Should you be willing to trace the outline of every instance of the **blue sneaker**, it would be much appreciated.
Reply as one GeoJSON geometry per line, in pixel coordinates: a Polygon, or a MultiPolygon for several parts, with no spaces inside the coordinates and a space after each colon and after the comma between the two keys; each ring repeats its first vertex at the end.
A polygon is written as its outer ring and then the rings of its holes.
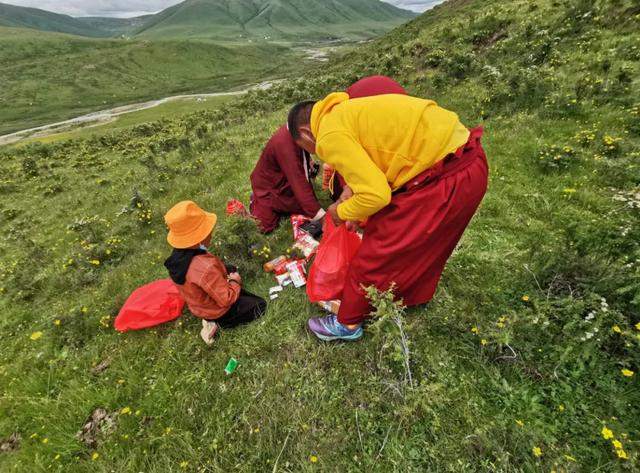
{"type": "Polygon", "coordinates": [[[336,315],[332,314],[327,316],[308,319],[308,329],[321,340],[326,341],[333,341],[337,340],[354,341],[362,337],[363,333],[363,330],[361,325],[352,330],[339,322],[336,315]]]}

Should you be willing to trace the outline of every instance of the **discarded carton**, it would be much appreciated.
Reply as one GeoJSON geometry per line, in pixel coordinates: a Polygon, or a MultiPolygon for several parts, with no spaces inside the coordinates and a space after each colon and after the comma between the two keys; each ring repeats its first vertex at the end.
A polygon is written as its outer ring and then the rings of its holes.
{"type": "Polygon", "coordinates": [[[263,265],[263,268],[265,272],[274,272],[277,266],[287,262],[287,258],[282,255],[268,262],[263,265]]]}
{"type": "Polygon", "coordinates": [[[236,369],[238,365],[238,362],[234,357],[230,358],[224,370],[226,375],[231,375],[236,369]]]}
{"type": "Polygon", "coordinates": [[[306,283],[306,279],[304,263],[303,261],[298,260],[287,264],[286,267],[293,283],[296,288],[303,287],[306,283]]]}

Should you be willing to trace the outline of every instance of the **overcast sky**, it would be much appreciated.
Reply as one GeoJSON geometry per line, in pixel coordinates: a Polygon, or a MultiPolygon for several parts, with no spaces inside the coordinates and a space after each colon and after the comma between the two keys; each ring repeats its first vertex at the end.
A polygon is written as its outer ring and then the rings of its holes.
{"type": "MultiPolygon", "coordinates": [[[[33,7],[74,16],[98,16],[129,17],[158,12],[169,6],[178,3],[182,0],[0,0],[4,3],[23,6],[33,7]]],[[[423,11],[431,6],[442,2],[444,0],[384,0],[390,3],[416,11],[423,11]]]]}

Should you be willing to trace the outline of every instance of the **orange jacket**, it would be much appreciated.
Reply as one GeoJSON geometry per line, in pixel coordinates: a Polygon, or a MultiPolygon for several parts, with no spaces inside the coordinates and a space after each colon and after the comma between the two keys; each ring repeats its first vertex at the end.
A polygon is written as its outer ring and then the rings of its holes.
{"type": "Polygon", "coordinates": [[[241,288],[240,284],[228,281],[226,268],[220,259],[209,253],[194,256],[189,267],[184,285],[176,285],[192,313],[198,317],[208,319],[216,319],[224,315],[237,300],[239,296],[241,288]]]}

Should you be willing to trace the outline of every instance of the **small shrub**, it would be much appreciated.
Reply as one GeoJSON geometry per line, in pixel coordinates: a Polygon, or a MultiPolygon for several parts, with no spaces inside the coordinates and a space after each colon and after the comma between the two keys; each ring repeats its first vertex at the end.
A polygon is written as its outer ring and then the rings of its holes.
{"type": "Polygon", "coordinates": [[[608,157],[616,157],[620,155],[621,149],[621,138],[613,137],[607,134],[602,139],[601,146],[601,150],[604,155],[608,157]]]}
{"type": "Polygon", "coordinates": [[[538,163],[541,168],[546,171],[565,170],[574,164],[577,160],[577,156],[575,151],[572,147],[568,146],[561,147],[556,145],[548,145],[539,151],[538,156],[538,163]]]}
{"type": "Polygon", "coordinates": [[[219,222],[213,234],[212,252],[228,263],[237,266],[239,271],[243,278],[254,277],[261,272],[261,263],[256,261],[252,250],[257,247],[264,248],[265,236],[260,233],[255,219],[231,215],[219,222]]]}

